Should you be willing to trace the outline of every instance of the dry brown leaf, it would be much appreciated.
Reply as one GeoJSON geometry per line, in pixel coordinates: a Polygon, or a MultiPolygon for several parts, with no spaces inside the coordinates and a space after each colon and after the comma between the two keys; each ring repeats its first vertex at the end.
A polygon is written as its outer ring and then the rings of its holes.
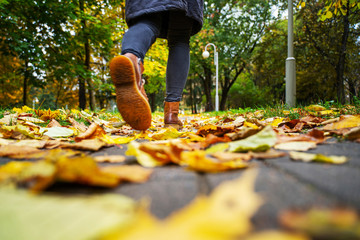
{"type": "Polygon", "coordinates": [[[355,127],[357,128],[353,128],[351,129],[346,133],[344,135],[347,139],[352,140],[360,139],[360,127],[355,127]]]}
{"type": "Polygon", "coordinates": [[[251,152],[251,154],[253,158],[262,159],[266,159],[279,158],[287,155],[287,153],[274,150],[275,149],[269,149],[268,151],[264,152],[251,152]]]}
{"type": "Polygon", "coordinates": [[[224,137],[219,137],[212,134],[208,134],[205,139],[205,141],[201,142],[200,145],[202,149],[204,149],[213,144],[221,142],[230,142],[231,140],[230,138],[225,135],[224,137]]]}
{"type": "Polygon", "coordinates": [[[224,135],[228,136],[232,141],[244,139],[253,135],[254,135],[260,131],[260,129],[248,128],[242,128],[240,131],[232,133],[228,133],[224,135]]]}
{"type": "Polygon", "coordinates": [[[102,162],[117,163],[124,162],[126,159],[126,157],[121,155],[106,155],[102,156],[95,156],[94,158],[96,162],[102,162]]]}
{"type": "Polygon", "coordinates": [[[17,122],[17,116],[19,115],[15,114],[8,114],[10,115],[5,115],[4,117],[0,119],[0,126],[1,124],[8,125],[15,125],[17,122]]]}
{"type": "Polygon", "coordinates": [[[62,148],[73,149],[79,150],[98,151],[102,148],[108,145],[104,142],[96,138],[94,139],[85,139],[75,143],[68,143],[64,142],[60,143],[60,147],[62,148]]]}
{"type": "Polygon", "coordinates": [[[220,137],[227,133],[235,131],[233,126],[225,127],[218,126],[212,125],[207,125],[202,127],[198,130],[197,135],[199,135],[204,137],[207,136],[209,134],[213,134],[220,137]]]}
{"type": "Polygon", "coordinates": [[[4,146],[0,146],[0,157],[19,158],[26,158],[33,154],[43,153],[44,152],[34,147],[26,146],[18,147],[20,146],[12,145],[6,145],[4,146]]]}
{"type": "Polygon", "coordinates": [[[78,122],[74,119],[70,117],[68,118],[69,122],[73,125],[72,126],[81,132],[85,132],[87,129],[86,125],[84,123],[80,123],[78,122]]]}
{"type": "Polygon", "coordinates": [[[241,153],[223,152],[215,152],[217,153],[213,153],[210,155],[216,158],[222,162],[237,161],[250,161],[252,158],[252,154],[248,153],[241,153]]]}
{"type": "Polygon", "coordinates": [[[84,139],[92,139],[98,137],[102,137],[100,136],[106,135],[104,129],[97,124],[96,123],[92,123],[87,130],[83,133],[76,137],[75,136],[75,141],[78,142],[84,139]]]}
{"type": "Polygon", "coordinates": [[[46,128],[57,127],[62,127],[60,123],[54,119],[52,119],[46,127],[46,128]]]}
{"type": "Polygon", "coordinates": [[[120,180],[129,181],[127,182],[141,183],[146,182],[149,178],[153,171],[154,170],[144,168],[140,166],[132,165],[134,166],[126,165],[121,165],[119,166],[106,166],[101,168],[102,172],[109,173],[118,176],[120,180]]]}

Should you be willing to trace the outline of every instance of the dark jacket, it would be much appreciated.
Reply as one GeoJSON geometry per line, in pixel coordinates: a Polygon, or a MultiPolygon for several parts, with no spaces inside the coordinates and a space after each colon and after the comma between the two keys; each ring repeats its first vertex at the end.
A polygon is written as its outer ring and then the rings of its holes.
{"type": "Polygon", "coordinates": [[[192,35],[197,33],[201,29],[203,22],[203,0],[126,0],[125,11],[127,25],[131,27],[132,20],[144,15],[172,10],[178,10],[185,11],[187,16],[195,20],[193,28],[192,35]]]}

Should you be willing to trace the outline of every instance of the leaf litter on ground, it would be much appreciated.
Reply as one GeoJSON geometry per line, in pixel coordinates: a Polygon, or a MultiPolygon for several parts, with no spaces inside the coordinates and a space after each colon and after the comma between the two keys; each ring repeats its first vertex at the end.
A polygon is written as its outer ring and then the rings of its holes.
{"type": "MultiPolygon", "coordinates": [[[[340,164],[348,160],[343,156],[326,156],[319,154],[311,154],[292,151],[306,151],[326,142],[327,137],[334,136],[360,142],[359,130],[360,122],[360,115],[334,115],[342,110],[327,110],[322,107],[311,106],[307,109],[294,109],[283,112],[285,116],[263,118],[266,114],[264,110],[241,114],[229,112],[219,116],[209,117],[204,114],[185,116],[184,127],[181,131],[171,128],[163,129],[162,116],[155,115],[150,130],[140,132],[132,129],[122,121],[120,117],[112,116],[104,118],[99,114],[75,110],[37,111],[38,119],[31,108],[24,106],[4,116],[0,121],[0,156],[14,158],[41,159],[37,161],[10,162],[0,168],[0,181],[2,186],[25,186],[36,192],[41,191],[57,181],[74,182],[114,188],[122,181],[144,182],[150,178],[151,170],[136,166],[119,165],[98,167],[96,162],[125,162],[124,156],[93,159],[84,153],[56,149],[51,151],[46,149],[59,148],[67,148],[85,151],[97,151],[104,147],[121,144],[128,144],[127,155],[135,156],[140,165],[150,168],[167,164],[176,164],[191,170],[203,172],[218,172],[241,168],[252,167],[252,159],[264,159],[277,158],[287,155],[286,151],[290,151],[290,157],[295,160],[312,161],[340,164]],[[297,112],[299,119],[291,119],[286,116],[297,112]],[[277,151],[273,149],[287,149],[284,151],[277,151]]],[[[212,239],[232,239],[231,235],[244,235],[242,239],[307,239],[300,235],[291,235],[271,231],[249,235],[247,220],[236,220],[244,223],[243,232],[222,232],[216,227],[199,232],[197,236],[185,222],[189,221],[197,226],[204,226],[204,221],[213,226],[220,223],[200,218],[194,218],[198,212],[207,211],[204,206],[213,206],[209,203],[195,204],[205,201],[201,198],[195,200],[193,204],[164,222],[157,220],[146,210],[139,211],[139,223],[128,231],[111,231],[106,239],[115,239],[126,232],[126,239],[133,239],[137,236],[146,236],[150,233],[165,239],[163,233],[157,232],[165,225],[169,227],[168,233],[176,235],[180,230],[189,239],[207,239],[209,233],[219,233],[220,237],[212,239]]],[[[229,213],[229,219],[236,218],[236,213],[229,213]]],[[[237,201],[239,197],[234,195],[230,201],[237,201]]],[[[217,217],[210,212],[204,216],[217,217]]],[[[252,196],[249,192],[245,196],[252,196]]]]}

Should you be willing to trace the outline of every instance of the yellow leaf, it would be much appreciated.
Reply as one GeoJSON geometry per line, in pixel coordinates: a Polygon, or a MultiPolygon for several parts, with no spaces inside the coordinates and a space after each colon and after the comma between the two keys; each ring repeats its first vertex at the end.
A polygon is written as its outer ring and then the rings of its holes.
{"type": "Polygon", "coordinates": [[[153,157],[149,154],[145,152],[140,150],[140,146],[142,145],[135,141],[133,141],[128,144],[128,149],[125,154],[129,156],[135,156],[137,160],[142,166],[147,167],[152,167],[161,166],[165,164],[166,164],[166,162],[160,161],[153,157]]]}
{"type": "Polygon", "coordinates": [[[142,183],[148,180],[153,171],[154,170],[147,169],[140,166],[132,165],[133,166],[125,165],[122,165],[118,166],[109,166],[103,167],[101,168],[102,172],[109,173],[113,174],[118,176],[120,180],[121,180],[138,183],[142,183]]]}
{"type": "Polygon", "coordinates": [[[346,116],[341,116],[338,122],[331,123],[323,127],[323,130],[335,130],[345,128],[351,128],[360,126],[360,115],[348,115],[346,116]]]}
{"type": "Polygon", "coordinates": [[[241,160],[235,159],[232,161],[219,161],[219,160],[215,158],[211,158],[206,156],[207,155],[206,151],[202,151],[198,150],[199,151],[182,152],[181,155],[181,160],[180,164],[186,166],[191,169],[194,170],[204,172],[219,172],[234,169],[244,168],[249,167],[247,163],[241,160]]]}
{"type": "Polygon", "coordinates": [[[276,127],[281,123],[283,122],[284,118],[276,118],[276,120],[275,118],[271,124],[272,127],[276,127]]]}
{"type": "Polygon", "coordinates": [[[243,126],[246,127],[250,127],[254,129],[258,129],[260,128],[256,125],[252,123],[245,121],[243,126]]]}
{"type": "Polygon", "coordinates": [[[343,156],[326,156],[322,154],[316,154],[297,152],[290,152],[289,154],[291,159],[296,160],[298,160],[306,162],[312,162],[310,161],[319,162],[329,163],[338,164],[342,164],[346,162],[347,162],[347,157],[343,156]]]}
{"type": "Polygon", "coordinates": [[[231,181],[223,183],[213,191],[209,197],[203,196],[199,196],[188,206],[162,221],[156,219],[145,211],[140,212],[138,216],[134,221],[133,224],[125,229],[116,231],[104,238],[109,240],[112,239],[135,240],[141,239],[154,240],[165,240],[169,239],[176,240],[229,240],[244,235],[250,231],[251,227],[251,223],[250,219],[262,203],[261,199],[254,191],[254,187],[256,176],[255,171],[248,171],[241,178],[231,181]]]}
{"type": "Polygon", "coordinates": [[[318,105],[311,105],[307,107],[305,107],[306,110],[311,111],[322,111],[326,110],[326,108],[322,106],[318,105]]]}
{"type": "Polygon", "coordinates": [[[179,132],[178,131],[178,130],[172,127],[167,128],[163,129],[158,132],[151,135],[150,138],[154,140],[164,140],[177,138],[183,134],[179,132]]]}
{"type": "Polygon", "coordinates": [[[303,235],[298,234],[281,232],[280,231],[268,230],[270,231],[266,231],[250,235],[249,237],[244,238],[244,240],[309,240],[309,238],[308,238],[303,235]]]}

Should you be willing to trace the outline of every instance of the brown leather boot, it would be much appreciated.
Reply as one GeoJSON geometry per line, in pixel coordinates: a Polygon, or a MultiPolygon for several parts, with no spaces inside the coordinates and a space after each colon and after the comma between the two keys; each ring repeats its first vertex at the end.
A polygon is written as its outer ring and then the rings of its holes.
{"type": "Polygon", "coordinates": [[[142,84],[141,77],[141,67],[137,57],[132,54],[127,54],[118,56],[111,60],[110,65],[110,74],[116,89],[116,100],[118,109],[124,120],[133,128],[139,130],[147,130],[151,125],[151,109],[145,94],[145,96],[141,91],[142,84]]]}
{"type": "Polygon", "coordinates": [[[143,63],[142,63],[140,58],[139,58],[135,55],[131,53],[127,53],[123,55],[127,57],[132,61],[132,62],[135,68],[136,77],[137,81],[138,87],[140,91],[148,101],[148,99],[147,95],[145,91],[144,84],[145,86],[145,80],[141,78],[144,71],[143,63]]]}
{"type": "Polygon", "coordinates": [[[173,127],[178,130],[179,129],[183,127],[183,126],[182,122],[178,119],[179,106],[179,102],[165,102],[164,111],[164,118],[165,128],[170,127],[170,126],[173,127]]]}

